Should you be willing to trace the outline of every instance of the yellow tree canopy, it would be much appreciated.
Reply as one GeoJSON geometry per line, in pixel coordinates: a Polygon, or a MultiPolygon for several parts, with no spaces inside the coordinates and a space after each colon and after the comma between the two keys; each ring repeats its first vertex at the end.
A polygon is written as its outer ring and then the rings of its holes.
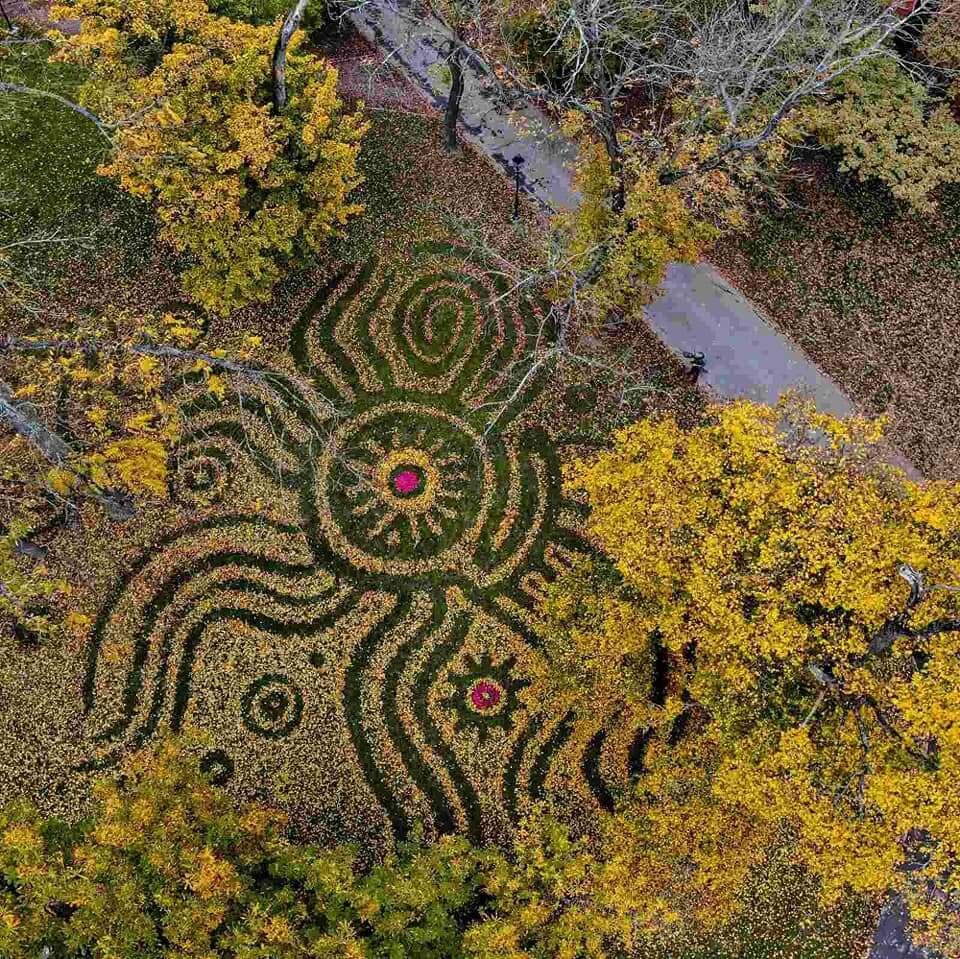
{"type": "Polygon", "coordinates": [[[360,114],[345,114],[337,92],[338,72],[317,56],[297,50],[297,36],[291,45],[287,73],[290,101],[280,116],[271,109],[271,58],[277,37],[274,25],[259,27],[212,15],[203,0],[68,0],[54,7],[52,17],[82,19],[80,35],[62,40],[58,57],[91,70],[81,94],[82,103],[115,127],[115,152],[100,171],[117,179],[125,191],[154,201],[161,224],[161,237],[193,262],[183,276],[185,290],[197,304],[214,311],[226,312],[267,298],[281,275],[281,261],[298,253],[319,251],[347,220],[362,209],[348,197],[361,181],[356,165],[360,140],[366,128],[360,114]]]}
{"type": "MultiPolygon", "coordinates": [[[[622,210],[615,210],[608,200],[617,187],[609,159],[600,146],[586,141],[582,145],[580,162],[576,172],[576,185],[583,199],[576,209],[558,216],[554,222],[565,249],[567,267],[573,275],[592,279],[584,294],[599,317],[609,310],[628,311],[649,302],[655,295],[671,262],[695,262],[701,253],[719,234],[718,230],[696,212],[679,189],[660,184],[656,170],[631,159],[627,164],[629,176],[622,210]]],[[[568,124],[569,132],[577,132],[577,127],[568,124]]]]}
{"type": "Polygon", "coordinates": [[[567,683],[564,703],[592,724],[605,709],[610,726],[639,716],[654,729],[639,796],[611,826],[619,855],[635,856],[635,880],[682,899],[696,888],[707,911],[723,919],[751,868],[782,849],[819,878],[825,899],[835,901],[852,890],[869,894],[900,887],[912,895],[915,916],[931,922],[930,933],[950,937],[941,906],[960,892],[960,593],[960,486],[909,482],[896,471],[874,465],[878,426],[861,420],[841,421],[796,404],[775,409],[744,402],[713,408],[706,424],[686,432],[670,419],[642,421],[618,434],[611,450],[569,469],[567,483],[591,505],[590,531],[620,577],[597,575],[561,582],[547,605],[544,677],[561,688],[576,659],[578,684],[567,683]],[[641,678],[651,642],[670,663],[658,697],[641,678]],[[575,639],[559,656],[557,636],[565,627],[575,639]],[[929,863],[919,872],[897,869],[907,859],[929,863]]]}

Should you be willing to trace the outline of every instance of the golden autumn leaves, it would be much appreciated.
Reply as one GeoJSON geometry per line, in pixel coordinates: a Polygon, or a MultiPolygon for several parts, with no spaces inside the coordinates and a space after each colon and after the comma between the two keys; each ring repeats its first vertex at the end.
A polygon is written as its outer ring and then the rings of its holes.
{"type": "Polygon", "coordinates": [[[589,528],[620,576],[562,583],[551,601],[555,624],[572,616],[582,677],[581,700],[570,703],[582,721],[594,722],[599,709],[613,726],[632,710],[652,713],[642,796],[628,803],[614,829],[639,833],[636,880],[685,894],[696,887],[704,917],[717,922],[730,915],[748,874],[780,849],[818,878],[825,901],[898,887],[910,896],[933,941],[955,946],[955,937],[925,883],[934,876],[947,896],[958,891],[955,854],[960,847],[960,770],[956,723],[960,679],[957,593],[948,585],[960,582],[960,491],[954,484],[915,484],[874,461],[879,425],[858,420],[840,421],[799,404],[777,410],[742,402],[714,409],[708,423],[685,433],[671,419],[642,421],[618,434],[613,449],[569,470],[567,484],[587,496],[592,507],[589,528]],[[921,848],[930,866],[920,880],[898,867],[921,848]],[[923,586],[914,602],[897,568],[919,570],[923,586]],[[644,638],[638,645],[610,643],[610,625],[618,636],[644,638]],[[658,673],[649,665],[651,635],[662,659],[658,673]]]}
{"type": "Polygon", "coordinates": [[[57,58],[90,69],[80,98],[112,128],[115,149],[99,171],[116,179],[127,192],[150,199],[155,204],[162,239],[188,258],[181,282],[192,301],[215,313],[229,313],[245,305],[267,300],[281,276],[284,262],[320,250],[361,207],[347,198],[361,181],[356,164],[361,139],[367,127],[360,112],[346,114],[337,92],[337,71],[315,55],[298,51],[295,36],[288,66],[289,104],[280,116],[270,108],[270,59],[275,41],[274,26],[257,27],[212,15],[203,0],[166,0],[162,2],[69,0],[53,9],[53,17],[83,19],[80,34],[62,42],[57,58]]]}

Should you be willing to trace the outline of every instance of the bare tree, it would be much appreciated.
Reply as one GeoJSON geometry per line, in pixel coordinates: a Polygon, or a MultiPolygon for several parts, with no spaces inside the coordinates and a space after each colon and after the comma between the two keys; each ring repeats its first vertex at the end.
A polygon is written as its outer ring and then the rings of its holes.
{"type": "MultiPolygon", "coordinates": [[[[409,28],[412,42],[418,37],[425,37],[442,52],[440,62],[449,72],[450,85],[444,108],[442,144],[447,151],[456,151],[460,146],[458,132],[463,96],[466,89],[466,64],[473,61],[485,74],[489,72],[482,57],[472,41],[480,36],[482,24],[491,13],[491,4],[482,0],[431,0],[424,2],[405,0],[328,0],[328,10],[340,17],[362,14],[367,8],[377,7],[406,22],[409,28]]],[[[391,51],[388,58],[398,51],[391,51]]]]}
{"type": "MultiPolygon", "coordinates": [[[[540,44],[515,46],[506,19],[481,0],[439,0],[428,5],[435,17],[428,21],[420,8],[405,0],[340,0],[339,10],[356,13],[371,5],[408,20],[413,35],[421,40],[432,31],[446,63],[473,62],[505,105],[548,101],[560,112],[577,112],[609,158],[613,185],[607,200],[614,215],[625,214],[632,169],[657,169],[661,183],[693,191],[700,176],[721,167],[735,179],[781,131],[784,123],[799,107],[828,94],[834,81],[874,57],[897,57],[891,39],[937,0],[921,0],[903,17],[879,0],[776,0],[760,12],[744,0],[574,0],[527,5],[537,15],[540,44]]],[[[500,264],[515,286],[533,287],[544,282],[553,288],[552,305],[534,350],[515,371],[518,392],[546,366],[571,360],[593,362],[578,349],[577,320],[590,312],[590,289],[604,273],[604,265],[620,238],[612,236],[601,238],[575,259],[553,249],[538,269],[500,264]]],[[[461,90],[451,65],[454,86],[444,121],[445,143],[452,147],[461,90]]]]}
{"type": "Polygon", "coordinates": [[[538,263],[523,263],[503,252],[495,234],[491,234],[484,225],[449,217],[444,222],[473,259],[501,284],[502,290],[489,306],[523,295],[529,295],[545,306],[535,327],[528,331],[526,348],[505,371],[501,389],[496,396],[475,407],[486,416],[485,434],[492,432],[504,417],[540,379],[564,370],[583,370],[593,380],[603,379],[624,411],[641,395],[670,392],[670,388],[655,384],[646,370],[639,369],[630,350],[608,351],[587,347],[581,334],[586,325],[583,321],[590,311],[589,291],[602,264],[599,248],[587,252],[587,266],[578,270],[577,259],[558,243],[549,243],[544,260],[538,263]]]}
{"type": "Polygon", "coordinates": [[[690,88],[698,109],[687,125],[686,136],[697,136],[717,121],[708,114],[719,108],[723,126],[719,145],[714,154],[687,168],[677,168],[667,159],[662,177],[670,183],[690,174],[713,169],[740,156],[753,153],[776,136],[783,122],[800,106],[826,94],[835,81],[876,57],[900,58],[890,41],[929,10],[938,0],[918,0],[909,15],[898,14],[894,8],[872,0],[788,0],[760,18],[743,10],[739,4],[721,5],[696,22],[689,38],[678,38],[662,61],[662,76],[669,85],[690,88]]]}
{"type": "Polygon", "coordinates": [[[624,208],[626,190],[623,136],[624,117],[620,108],[624,98],[637,88],[664,88],[661,60],[665,49],[692,26],[683,12],[683,0],[571,0],[546,9],[542,26],[551,40],[541,57],[550,63],[547,71],[538,60],[515,56],[509,36],[486,31],[483,36],[493,43],[489,55],[506,60],[512,95],[548,101],[559,111],[575,111],[584,117],[608,154],[616,185],[611,199],[615,212],[624,208]]]}
{"type": "Polygon", "coordinates": [[[543,27],[552,40],[543,55],[551,60],[550,79],[544,79],[543,65],[513,53],[510,38],[488,22],[485,36],[494,56],[504,57],[516,94],[549,99],[560,109],[580,112],[606,149],[617,184],[612,204],[622,210],[625,188],[624,141],[639,142],[661,169],[666,184],[730,163],[757,150],[777,135],[784,121],[801,105],[825,93],[837,79],[873,57],[897,57],[890,40],[933,7],[938,0],[919,0],[910,13],[902,15],[877,0],[783,0],[759,14],[741,0],[705,4],[696,0],[571,0],[545,8],[543,27]],[[717,149],[691,166],[678,166],[673,162],[693,138],[720,132],[717,149]],[[623,99],[630,94],[644,95],[651,111],[640,118],[622,110],[623,99]],[[661,137],[651,115],[670,118],[671,137],[661,137]],[[682,100],[685,108],[680,115],[673,107],[682,100]]]}

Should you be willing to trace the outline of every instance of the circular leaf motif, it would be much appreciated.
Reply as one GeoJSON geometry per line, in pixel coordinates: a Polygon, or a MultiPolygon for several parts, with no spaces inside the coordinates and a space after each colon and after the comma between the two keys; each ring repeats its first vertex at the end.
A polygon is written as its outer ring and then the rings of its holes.
{"type": "Polygon", "coordinates": [[[398,496],[405,497],[415,495],[421,492],[424,484],[424,472],[418,466],[402,467],[393,473],[391,480],[394,490],[398,496]]]}
{"type": "Polygon", "coordinates": [[[449,273],[425,276],[413,283],[401,297],[397,307],[397,344],[413,368],[424,375],[439,375],[445,372],[451,358],[461,356],[476,327],[477,317],[477,298],[482,291],[475,289],[461,277],[449,273]]]}
{"type": "Polygon", "coordinates": [[[214,502],[220,499],[229,487],[234,465],[226,451],[214,445],[184,447],[177,452],[172,480],[173,495],[177,501],[187,504],[206,502],[214,502]]]}
{"type": "Polygon", "coordinates": [[[447,569],[462,570],[465,557],[483,525],[495,479],[480,437],[466,421],[446,411],[414,403],[394,402],[377,406],[349,422],[336,433],[321,462],[318,485],[319,513],[331,545],[358,567],[379,572],[414,573],[447,569]]]}
{"type": "Polygon", "coordinates": [[[495,681],[484,679],[477,682],[470,691],[470,700],[473,707],[478,710],[485,712],[491,712],[499,706],[503,697],[503,690],[495,681]]]}
{"type": "Polygon", "coordinates": [[[515,660],[512,656],[498,663],[488,654],[484,653],[478,659],[468,656],[464,659],[465,672],[451,674],[449,679],[455,690],[453,694],[444,700],[444,704],[455,712],[457,729],[475,728],[483,740],[494,727],[505,730],[511,727],[513,715],[519,706],[518,692],[529,685],[529,681],[514,675],[515,660]]]}
{"type": "Polygon", "coordinates": [[[266,674],[249,687],[244,695],[241,706],[243,724],[253,733],[271,739],[282,739],[289,735],[300,723],[303,710],[303,699],[300,691],[292,680],[280,674],[266,674]]]}

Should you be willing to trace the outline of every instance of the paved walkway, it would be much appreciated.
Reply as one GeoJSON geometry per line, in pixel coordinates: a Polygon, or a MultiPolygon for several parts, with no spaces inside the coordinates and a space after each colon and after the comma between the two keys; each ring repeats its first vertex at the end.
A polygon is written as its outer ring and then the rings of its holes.
{"type": "Polygon", "coordinates": [[[903,901],[898,898],[890,901],[883,911],[874,940],[867,959],[935,959],[928,951],[914,947],[911,943],[907,928],[908,917],[903,901]]]}
{"type": "MultiPolygon", "coordinates": [[[[487,73],[478,61],[472,60],[465,65],[465,89],[461,104],[461,131],[465,138],[491,159],[512,179],[517,169],[516,158],[520,156],[521,185],[549,211],[577,205],[578,197],[571,184],[571,171],[576,158],[576,149],[538,109],[530,107],[505,117],[484,90],[488,83],[487,73]]],[[[436,66],[445,56],[447,28],[435,17],[412,13],[410,0],[383,0],[369,4],[349,17],[363,35],[384,52],[385,62],[404,69],[437,109],[444,110],[448,85],[443,82],[443,71],[436,66]]]]}
{"type": "Polygon", "coordinates": [[[73,35],[79,32],[80,21],[76,19],[52,22],[49,21],[49,10],[52,0],[6,0],[3,4],[8,16],[13,19],[21,18],[38,22],[44,25],[58,29],[66,35],[73,35]]]}
{"type": "MultiPolygon", "coordinates": [[[[676,352],[704,353],[706,365],[699,381],[720,399],[749,398],[773,404],[786,389],[804,389],[823,411],[845,416],[853,410],[853,404],[802,352],[760,315],[753,305],[706,262],[693,265],[674,264],[668,271],[662,295],[644,310],[649,322],[664,342],[676,352]]],[[[465,70],[466,88],[462,104],[462,126],[465,137],[513,178],[520,156],[521,183],[548,211],[571,207],[579,201],[571,182],[576,149],[541,112],[530,106],[517,114],[504,115],[484,90],[486,73],[481,65],[472,61],[465,70]]],[[[379,0],[351,16],[356,26],[370,41],[379,45],[391,62],[405,69],[438,109],[446,103],[446,89],[436,65],[445,52],[447,29],[434,17],[412,14],[409,0],[379,0]]]]}

